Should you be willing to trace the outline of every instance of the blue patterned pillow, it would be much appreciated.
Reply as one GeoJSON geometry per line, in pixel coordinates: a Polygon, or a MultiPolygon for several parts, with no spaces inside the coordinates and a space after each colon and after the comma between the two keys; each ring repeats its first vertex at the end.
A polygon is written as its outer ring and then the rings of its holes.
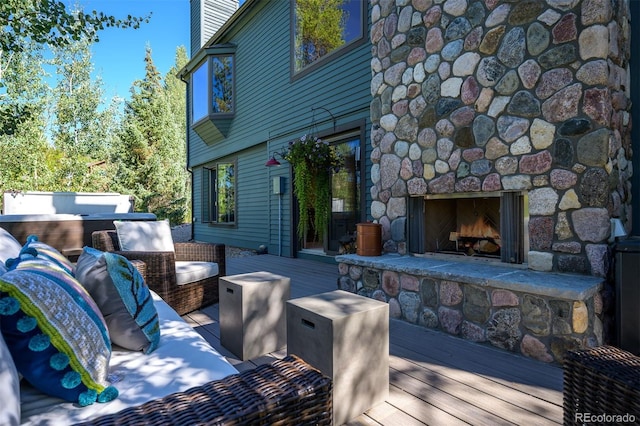
{"type": "Polygon", "coordinates": [[[117,345],[124,348],[149,353],[157,348],[160,338],[160,330],[157,312],[150,292],[141,275],[128,259],[113,253],[106,253],[86,246],[77,261],[76,272],[76,277],[89,293],[100,309],[105,319],[112,342],[117,345]]]}
{"type": "Polygon", "coordinates": [[[107,382],[108,366],[111,353],[111,345],[106,326],[99,310],[89,295],[72,276],[44,262],[20,262],[16,268],[0,276],[0,328],[18,370],[29,383],[44,393],[86,406],[96,402],[107,402],[116,398],[119,392],[107,382]]]}

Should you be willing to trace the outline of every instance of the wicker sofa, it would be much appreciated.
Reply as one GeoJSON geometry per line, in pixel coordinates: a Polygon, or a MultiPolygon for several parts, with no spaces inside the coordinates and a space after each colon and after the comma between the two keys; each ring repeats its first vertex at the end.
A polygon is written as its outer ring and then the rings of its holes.
{"type": "MultiPolygon", "coordinates": [[[[332,380],[296,356],[289,356],[240,373],[164,300],[156,292],[150,291],[158,322],[159,342],[152,351],[125,349],[114,344],[107,359],[107,382],[118,390],[114,399],[87,401],[86,405],[58,396],[41,383],[31,383],[17,372],[21,361],[31,356],[25,349],[8,340],[7,336],[15,336],[15,331],[11,326],[13,316],[27,318],[26,314],[13,310],[18,305],[10,303],[15,292],[9,284],[28,281],[15,281],[16,277],[29,272],[8,271],[6,261],[20,256],[23,246],[7,232],[0,228],[0,274],[3,284],[1,296],[0,325],[0,425],[27,425],[31,426],[80,424],[103,425],[252,425],[293,424],[330,425],[332,416],[332,380]]],[[[45,320],[47,329],[77,321],[78,309],[68,311],[69,305],[57,305],[62,316],[60,320],[45,320]],[[64,314],[73,311],[73,317],[64,314]]],[[[40,362],[38,371],[55,371],[67,368],[59,356],[50,356],[49,362],[40,362]]],[[[30,277],[46,274],[46,263],[55,259],[50,257],[48,261],[42,261],[30,277]]],[[[58,287],[57,281],[49,281],[38,288],[61,289],[70,283],[69,279],[58,287]]],[[[38,321],[20,321],[21,332],[31,332],[38,321]]],[[[45,247],[38,246],[37,256],[45,256],[45,247]]],[[[61,266],[55,268],[58,278],[64,274],[61,266]]],[[[90,301],[84,295],[72,300],[90,301]]],[[[27,250],[25,254],[33,257],[35,252],[27,250]]],[[[59,348],[49,353],[62,354],[59,348]]],[[[84,333],[79,340],[88,341],[84,333]]],[[[86,315],[80,322],[92,317],[86,315]]],[[[35,354],[41,350],[29,349],[35,354]]]]}
{"type": "Polygon", "coordinates": [[[235,375],[159,399],[87,422],[77,424],[102,426],[113,425],[239,425],[331,425],[331,380],[294,355],[284,358],[235,375]]]}
{"type": "Polygon", "coordinates": [[[131,260],[137,259],[143,261],[146,266],[146,284],[168,303],[178,314],[182,315],[218,302],[218,277],[226,275],[225,245],[193,242],[181,243],[174,243],[175,252],[121,251],[116,231],[111,229],[92,232],[92,244],[94,248],[107,252],[115,252],[131,260]],[[191,283],[180,285],[176,284],[176,261],[195,261],[214,262],[218,264],[218,275],[191,283]]]}
{"type": "Polygon", "coordinates": [[[160,320],[161,338],[159,347],[150,354],[114,349],[109,366],[111,376],[118,377],[114,384],[121,394],[109,403],[95,403],[85,407],[43,394],[22,381],[20,392],[22,418],[20,422],[10,424],[39,425],[77,424],[94,425],[246,425],[298,424],[329,425],[331,421],[331,405],[332,385],[331,380],[296,356],[288,356],[240,373],[160,298],[154,294],[154,300],[160,320]]]}

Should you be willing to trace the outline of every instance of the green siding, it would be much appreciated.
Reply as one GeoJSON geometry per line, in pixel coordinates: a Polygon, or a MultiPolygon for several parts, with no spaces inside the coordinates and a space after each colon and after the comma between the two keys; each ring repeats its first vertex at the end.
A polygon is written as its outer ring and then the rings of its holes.
{"type": "Polygon", "coordinates": [[[236,201],[237,211],[236,222],[234,226],[203,223],[202,213],[203,201],[201,195],[203,191],[201,175],[202,167],[194,168],[194,200],[195,236],[196,240],[220,242],[238,247],[257,249],[256,241],[262,241],[262,244],[267,244],[269,236],[269,193],[270,189],[269,182],[265,177],[264,165],[266,153],[266,145],[261,145],[228,157],[220,158],[215,162],[233,162],[237,163],[236,180],[236,201]]]}
{"type": "MultiPolygon", "coordinates": [[[[371,200],[369,188],[370,184],[370,78],[371,45],[368,41],[303,75],[292,78],[290,72],[290,0],[285,0],[258,1],[244,12],[221,38],[214,38],[216,44],[233,43],[236,47],[235,114],[225,139],[206,143],[191,129],[189,136],[189,165],[194,171],[208,163],[227,158],[238,158],[238,185],[237,190],[238,222],[235,228],[226,228],[196,223],[196,237],[254,249],[261,244],[267,244],[270,253],[277,255],[281,246],[283,256],[293,256],[293,240],[295,236],[295,226],[292,222],[292,187],[289,164],[283,161],[282,167],[268,168],[263,166],[272,152],[285,150],[289,141],[310,131],[314,114],[311,108],[324,107],[336,118],[336,128],[341,129],[364,122],[365,176],[362,190],[366,197],[367,215],[371,200]],[[285,189],[283,196],[273,194],[272,179],[276,176],[283,176],[285,189]],[[282,208],[282,222],[279,228],[278,221],[280,201],[282,208]]],[[[321,109],[316,109],[314,130],[321,134],[331,133],[334,124],[329,113],[321,109]]],[[[195,179],[194,184],[194,212],[200,212],[200,183],[195,179]]],[[[368,34],[368,25],[365,31],[365,39],[368,34]]]]}

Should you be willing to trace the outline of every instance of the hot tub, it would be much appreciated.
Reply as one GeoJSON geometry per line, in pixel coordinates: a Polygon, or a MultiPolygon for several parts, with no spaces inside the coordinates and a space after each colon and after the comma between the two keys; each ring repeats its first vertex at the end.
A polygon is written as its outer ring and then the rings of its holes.
{"type": "Polygon", "coordinates": [[[83,247],[92,245],[91,236],[92,232],[99,230],[115,229],[114,220],[133,221],[156,221],[156,215],[151,213],[96,213],[87,215],[77,214],[18,214],[0,215],[0,226],[12,234],[23,245],[29,235],[36,235],[39,240],[54,247],[67,256],[79,255],[83,247]]]}

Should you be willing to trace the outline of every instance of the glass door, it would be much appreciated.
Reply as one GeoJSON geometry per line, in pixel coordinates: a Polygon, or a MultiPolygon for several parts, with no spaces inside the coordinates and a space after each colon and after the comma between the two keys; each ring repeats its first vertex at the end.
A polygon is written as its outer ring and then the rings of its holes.
{"type": "Polygon", "coordinates": [[[341,166],[337,171],[332,171],[331,182],[332,197],[327,250],[331,253],[342,253],[350,239],[355,237],[356,225],[360,221],[361,213],[361,163],[360,140],[359,135],[334,144],[342,162],[341,166]]]}

